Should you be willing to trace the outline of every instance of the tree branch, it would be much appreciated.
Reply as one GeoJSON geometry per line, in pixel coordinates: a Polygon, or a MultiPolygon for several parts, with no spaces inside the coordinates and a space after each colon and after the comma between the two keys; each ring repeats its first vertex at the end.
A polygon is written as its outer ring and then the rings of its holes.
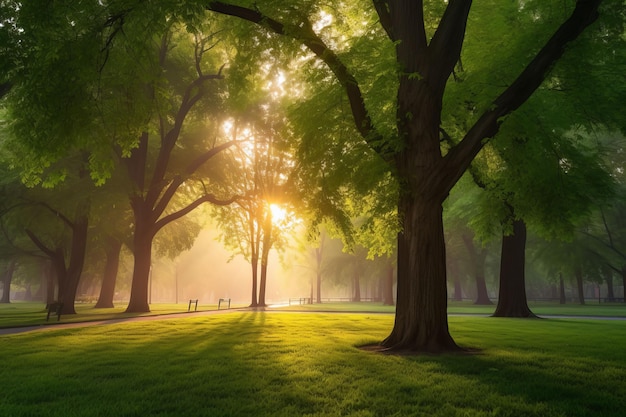
{"type": "Polygon", "coordinates": [[[39,239],[37,235],[29,229],[25,229],[25,233],[27,234],[30,239],[35,245],[39,249],[46,255],[51,258],[52,258],[56,255],[55,251],[49,248],[39,239]]]}
{"type": "Polygon", "coordinates": [[[240,18],[259,25],[279,35],[284,35],[301,42],[322,61],[328,66],[344,89],[347,95],[357,130],[369,146],[384,159],[388,161],[392,160],[393,153],[384,144],[383,137],[375,128],[367,111],[359,84],[355,78],[339,58],[312,29],[310,22],[306,21],[304,24],[288,26],[263,14],[259,11],[217,1],[209,1],[205,9],[216,12],[240,18]]]}
{"type": "Polygon", "coordinates": [[[188,165],[183,173],[175,177],[159,199],[154,209],[155,218],[157,218],[163,213],[178,189],[183,182],[203,165],[213,157],[219,153],[234,145],[238,141],[230,141],[218,146],[214,147],[198,157],[188,165]]]}
{"type": "Polygon", "coordinates": [[[180,135],[185,119],[195,104],[201,99],[204,94],[202,87],[203,83],[209,80],[222,79],[223,77],[221,73],[224,67],[223,65],[219,70],[217,74],[202,75],[197,78],[187,86],[179,108],[174,121],[174,126],[162,138],[156,164],[153,175],[150,182],[150,186],[146,200],[150,206],[154,206],[159,198],[162,189],[159,184],[163,183],[171,155],[171,153],[180,135]]]}
{"type": "Polygon", "coordinates": [[[515,110],[527,100],[542,83],[555,63],[563,54],[567,45],[578,37],[598,16],[598,8],[602,0],[578,0],[572,14],[557,30],[518,77],[494,102],[493,106],[483,114],[467,133],[460,143],[450,150],[443,159],[441,175],[438,181],[445,182],[446,195],[467,168],[471,162],[484,145],[484,139],[491,138],[498,132],[503,118],[515,110]]]}
{"type": "Polygon", "coordinates": [[[391,15],[389,9],[389,0],[373,0],[373,3],[379,17],[379,20],[381,25],[391,40],[395,41],[396,39],[393,33],[393,28],[391,15]]]}
{"type": "Polygon", "coordinates": [[[424,75],[433,86],[436,91],[442,91],[445,87],[447,81],[455,66],[459,60],[464,39],[466,24],[472,1],[470,0],[450,0],[428,48],[429,52],[430,64],[428,67],[428,73],[424,75]]]}
{"type": "Polygon", "coordinates": [[[182,209],[176,212],[170,214],[162,218],[155,223],[154,233],[158,232],[162,228],[166,225],[184,216],[189,213],[202,204],[207,202],[215,205],[222,206],[228,205],[236,201],[241,197],[238,196],[232,197],[226,200],[221,200],[211,194],[205,195],[197,199],[193,202],[182,209]]]}

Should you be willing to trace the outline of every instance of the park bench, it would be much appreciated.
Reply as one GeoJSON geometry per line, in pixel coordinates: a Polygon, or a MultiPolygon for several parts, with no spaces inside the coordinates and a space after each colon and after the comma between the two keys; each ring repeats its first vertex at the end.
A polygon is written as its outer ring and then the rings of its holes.
{"type": "Polygon", "coordinates": [[[194,311],[197,311],[198,301],[198,299],[193,300],[191,299],[190,298],[188,308],[188,312],[192,311],[191,310],[191,305],[194,304],[195,304],[194,311]]]}
{"type": "Polygon", "coordinates": [[[218,304],[218,311],[221,307],[222,302],[228,302],[228,307],[226,308],[230,309],[231,298],[220,298],[218,304]]]}
{"type": "Polygon", "coordinates": [[[46,321],[50,321],[49,320],[51,314],[56,314],[57,316],[57,321],[60,321],[63,304],[62,302],[53,302],[48,305],[47,310],[47,314],[46,321]]]}
{"type": "Polygon", "coordinates": [[[295,304],[297,302],[298,305],[308,304],[312,304],[311,299],[312,298],[305,297],[302,297],[298,298],[290,298],[289,301],[289,305],[295,304]]]}

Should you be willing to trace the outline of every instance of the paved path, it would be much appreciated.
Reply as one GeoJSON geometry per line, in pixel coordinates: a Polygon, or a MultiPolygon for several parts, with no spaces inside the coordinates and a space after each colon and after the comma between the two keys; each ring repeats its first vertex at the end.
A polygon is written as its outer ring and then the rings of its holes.
{"type": "MultiPolygon", "coordinates": [[[[249,311],[258,311],[258,309],[250,308],[232,308],[234,309],[214,310],[144,316],[94,321],[63,323],[52,322],[42,325],[7,328],[0,328],[0,336],[30,332],[97,326],[128,322],[133,322],[163,320],[180,319],[230,313],[234,312],[249,311]]],[[[390,312],[348,311],[301,310],[275,310],[271,309],[262,309],[263,311],[275,313],[311,313],[344,314],[395,314],[390,312]]],[[[592,316],[552,315],[540,315],[539,318],[555,319],[609,320],[626,321],[626,317],[592,316]]],[[[488,317],[491,315],[485,314],[476,314],[468,313],[466,314],[449,314],[450,317],[468,316],[479,317],[488,317]]]]}

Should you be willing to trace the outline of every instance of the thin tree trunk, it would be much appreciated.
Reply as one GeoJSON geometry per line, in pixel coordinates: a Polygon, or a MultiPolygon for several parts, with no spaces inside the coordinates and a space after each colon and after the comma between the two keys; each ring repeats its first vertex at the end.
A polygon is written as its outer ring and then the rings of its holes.
{"type": "Polygon", "coordinates": [[[62,314],[76,314],[75,307],[75,302],[78,288],[83,269],[86,251],[88,228],[88,205],[78,208],[78,212],[72,228],[72,238],[69,264],[67,268],[63,291],[59,297],[63,303],[62,314]]]}
{"type": "Polygon", "coordinates": [[[622,278],[623,298],[623,302],[626,303],[626,265],[622,266],[621,274],[622,278]]]}
{"type": "Polygon", "coordinates": [[[258,291],[258,258],[255,254],[251,259],[252,278],[251,293],[251,300],[250,307],[258,307],[258,301],[257,297],[258,291]]]}
{"type": "Polygon", "coordinates": [[[500,283],[498,304],[493,315],[495,317],[520,317],[525,318],[536,317],[529,308],[527,302],[525,286],[525,258],[526,228],[525,223],[521,220],[515,220],[513,223],[513,234],[507,236],[503,236],[500,269],[500,283]]]}
{"type": "Polygon", "coordinates": [[[583,272],[581,267],[580,266],[576,266],[575,271],[575,276],[577,287],[578,296],[579,304],[583,305],[585,304],[584,291],[584,287],[583,272]]]}
{"type": "Polygon", "coordinates": [[[449,272],[450,272],[448,276],[452,278],[454,291],[453,289],[453,295],[452,299],[455,301],[460,302],[463,300],[462,288],[457,260],[448,258],[449,272]]]}
{"type": "Polygon", "coordinates": [[[563,277],[561,273],[559,273],[559,303],[562,304],[566,304],[565,286],[563,277]]]}
{"type": "MultiPolygon", "coordinates": [[[[316,266],[316,300],[317,304],[322,303],[321,296],[322,269],[321,265],[322,263],[322,257],[324,242],[324,238],[322,235],[320,246],[319,248],[315,248],[316,266]]],[[[313,295],[311,293],[311,298],[313,295]]]]}
{"type": "Polygon", "coordinates": [[[355,272],[353,276],[353,301],[356,302],[360,302],[361,300],[361,295],[360,280],[359,273],[355,272]]]}
{"type": "Polygon", "coordinates": [[[607,297],[609,301],[613,302],[615,299],[614,289],[613,282],[613,274],[611,271],[607,271],[604,275],[605,280],[607,285],[607,297]]]}
{"type": "Polygon", "coordinates": [[[100,293],[95,308],[113,308],[114,306],[113,302],[119,265],[120,254],[122,246],[122,242],[119,240],[111,237],[107,237],[105,243],[105,252],[106,260],[100,293]]]}
{"type": "Polygon", "coordinates": [[[466,233],[463,233],[462,238],[465,246],[470,256],[472,265],[473,273],[475,279],[477,292],[476,299],[474,303],[476,305],[492,305],[493,303],[489,297],[485,277],[485,263],[487,252],[484,248],[477,250],[473,237],[466,233]]]}
{"type": "Polygon", "coordinates": [[[13,258],[8,263],[2,278],[3,288],[2,298],[0,298],[0,303],[10,303],[10,292],[11,284],[13,276],[15,270],[16,262],[13,258]]]}
{"type": "Polygon", "coordinates": [[[394,267],[392,262],[388,259],[388,264],[386,270],[386,275],[384,280],[383,295],[383,305],[394,305],[393,293],[394,273],[394,267]]]}
{"type": "Polygon", "coordinates": [[[267,259],[263,259],[265,256],[262,257],[261,264],[261,273],[259,285],[259,290],[258,307],[267,307],[266,299],[266,295],[267,275],[268,266],[267,259]]]}

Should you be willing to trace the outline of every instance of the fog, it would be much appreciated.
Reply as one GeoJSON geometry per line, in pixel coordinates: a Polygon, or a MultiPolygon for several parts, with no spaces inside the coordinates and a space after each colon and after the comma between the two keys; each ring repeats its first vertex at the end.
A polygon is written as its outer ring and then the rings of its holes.
{"type": "MultiPolygon", "coordinates": [[[[236,256],[231,260],[232,255],[216,239],[218,233],[204,229],[200,234],[191,249],[180,254],[175,260],[154,257],[151,276],[151,302],[171,302],[188,303],[190,299],[198,299],[200,304],[217,304],[220,298],[230,298],[232,302],[249,304],[251,300],[251,265],[241,256],[236,256]]],[[[311,273],[294,260],[298,257],[287,255],[282,258],[292,260],[291,265],[284,265],[275,251],[271,251],[270,256],[266,294],[267,304],[287,302],[291,298],[308,297],[310,293],[311,273]]]]}

